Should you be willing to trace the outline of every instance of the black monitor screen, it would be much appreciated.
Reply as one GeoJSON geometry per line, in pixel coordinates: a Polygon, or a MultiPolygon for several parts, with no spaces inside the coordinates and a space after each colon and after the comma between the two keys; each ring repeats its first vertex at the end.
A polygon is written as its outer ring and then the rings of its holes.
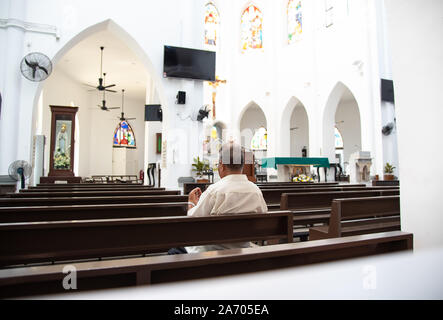
{"type": "Polygon", "coordinates": [[[195,79],[211,81],[215,81],[215,68],[216,56],[215,52],[177,47],[169,46],[164,46],[164,77],[171,77],[195,79]]]}

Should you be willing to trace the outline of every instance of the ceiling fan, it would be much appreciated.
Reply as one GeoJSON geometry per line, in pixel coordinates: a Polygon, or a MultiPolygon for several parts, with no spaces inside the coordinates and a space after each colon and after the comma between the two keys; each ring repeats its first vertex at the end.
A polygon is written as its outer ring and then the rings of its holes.
{"type": "Polygon", "coordinates": [[[100,72],[100,73],[98,81],[99,81],[99,85],[97,87],[87,84],[86,85],[94,88],[100,91],[116,92],[118,91],[110,90],[108,89],[117,85],[114,84],[106,86],[105,83],[105,79],[106,73],[103,73],[103,53],[104,47],[102,46],[101,48],[100,46],[101,52],[100,72]],[[103,74],[103,78],[102,76],[103,74]]]}
{"type": "Polygon", "coordinates": [[[121,117],[119,118],[121,121],[134,120],[137,118],[125,118],[124,113],[124,94],[125,90],[123,88],[122,90],[122,105],[121,109],[122,107],[121,117]]]}
{"type": "MultiPolygon", "coordinates": [[[[105,93],[107,90],[103,90],[103,96],[102,105],[98,105],[98,107],[102,110],[106,111],[110,111],[112,109],[119,109],[119,107],[112,107],[110,108],[106,106],[106,102],[105,93]]],[[[105,72],[104,77],[106,74],[105,72]]]]}

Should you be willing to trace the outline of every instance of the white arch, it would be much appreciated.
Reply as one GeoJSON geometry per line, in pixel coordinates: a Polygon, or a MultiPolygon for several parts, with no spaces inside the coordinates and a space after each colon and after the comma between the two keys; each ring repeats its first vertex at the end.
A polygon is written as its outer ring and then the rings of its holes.
{"type": "Polygon", "coordinates": [[[238,134],[237,137],[237,141],[241,143],[243,137],[247,140],[253,139],[252,138],[253,134],[252,130],[247,130],[243,129],[242,131],[241,123],[243,119],[245,114],[251,107],[255,107],[259,109],[263,116],[265,121],[265,127],[267,128],[269,123],[265,113],[263,109],[254,101],[250,101],[241,111],[237,120],[237,126],[236,126],[238,134]]]}
{"type": "Polygon", "coordinates": [[[310,149],[309,146],[310,141],[309,136],[310,118],[304,103],[299,99],[294,96],[292,96],[287,103],[280,117],[281,121],[280,122],[280,136],[278,149],[278,156],[290,156],[290,145],[291,141],[290,136],[290,123],[292,115],[298,105],[303,108],[307,116],[308,128],[308,150],[310,149]]]}
{"type": "MultiPolygon", "coordinates": [[[[143,64],[153,81],[158,93],[160,102],[162,106],[166,106],[167,102],[161,80],[159,76],[160,73],[156,71],[149,57],[144,50],[133,37],[120,26],[111,19],[109,19],[93,25],[80,32],[65,44],[54,56],[52,60],[54,68],[64,55],[76,45],[90,36],[101,31],[108,31],[121,40],[137,57],[143,64]]],[[[33,117],[31,135],[31,139],[32,141],[32,136],[35,131],[35,127],[38,105],[38,101],[45,83],[40,81],[34,97],[33,110],[33,117]]],[[[167,108],[162,108],[164,118],[166,118],[167,108]]]]}
{"type": "Polygon", "coordinates": [[[323,110],[322,125],[322,155],[327,156],[330,162],[335,163],[335,144],[334,138],[335,116],[338,106],[344,94],[347,92],[351,94],[356,103],[360,118],[359,126],[361,131],[361,112],[359,104],[355,96],[351,90],[342,82],[340,81],[336,83],[328,97],[325,107],[323,110]]]}

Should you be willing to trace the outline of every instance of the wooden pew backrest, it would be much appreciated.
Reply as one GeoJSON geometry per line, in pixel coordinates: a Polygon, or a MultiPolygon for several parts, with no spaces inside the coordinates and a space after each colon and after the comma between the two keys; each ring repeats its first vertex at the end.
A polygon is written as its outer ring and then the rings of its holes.
{"type": "Polygon", "coordinates": [[[62,221],[81,220],[90,220],[132,218],[159,217],[180,216],[186,216],[188,207],[187,202],[182,202],[176,203],[173,202],[169,203],[153,203],[131,204],[107,204],[85,205],[55,206],[40,206],[18,207],[0,207],[0,223],[29,222],[62,221]]]}
{"type": "Polygon", "coordinates": [[[340,237],[342,232],[342,227],[346,221],[354,220],[360,220],[365,219],[369,222],[373,219],[372,223],[377,221],[381,222],[387,220],[378,218],[400,216],[400,196],[384,196],[382,197],[354,198],[348,199],[335,199],[332,203],[331,214],[329,226],[329,235],[332,237],[340,237]]]}
{"type": "Polygon", "coordinates": [[[153,250],[165,250],[176,247],[243,242],[253,241],[283,239],[287,243],[292,242],[292,215],[288,210],[263,214],[242,214],[202,217],[176,217],[77,221],[21,223],[0,224],[0,266],[28,263],[104,257],[111,257],[147,253],[153,250]]]}
{"type": "Polygon", "coordinates": [[[373,197],[399,194],[399,190],[387,190],[379,191],[375,190],[367,191],[364,189],[361,191],[344,191],[322,192],[300,193],[283,193],[281,197],[281,201],[280,210],[292,210],[312,208],[322,208],[331,207],[333,200],[337,198],[348,198],[369,197],[373,197]]]}
{"type": "MultiPolygon", "coordinates": [[[[413,235],[405,232],[389,232],[359,236],[262,247],[257,248],[239,249],[189,255],[118,259],[106,261],[85,262],[73,264],[77,272],[77,282],[79,291],[91,289],[101,289],[125,286],[146,285],[157,283],[212,277],[298,266],[350,258],[408,250],[412,250],[413,242],[413,235]]],[[[7,298],[52,293],[62,293],[67,291],[61,286],[66,275],[63,271],[65,264],[57,265],[29,267],[0,270],[0,298],[7,298]]]]}

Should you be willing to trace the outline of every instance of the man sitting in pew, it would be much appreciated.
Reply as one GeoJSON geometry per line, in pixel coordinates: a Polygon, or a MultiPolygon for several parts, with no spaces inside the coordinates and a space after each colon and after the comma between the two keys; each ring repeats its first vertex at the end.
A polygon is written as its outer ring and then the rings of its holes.
{"type": "MultiPolygon", "coordinates": [[[[261,190],[253,183],[248,180],[246,175],[242,174],[243,167],[245,163],[245,149],[235,143],[231,142],[223,145],[220,151],[220,156],[218,169],[221,180],[216,183],[209,186],[203,194],[199,187],[191,191],[189,195],[189,205],[188,216],[193,216],[197,217],[226,214],[247,213],[267,213],[267,205],[263,197],[261,190]]],[[[232,243],[234,244],[217,245],[180,248],[174,248],[169,251],[169,254],[188,253],[194,253],[206,251],[219,250],[231,248],[240,248],[249,247],[251,243],[232,243]]]]}

